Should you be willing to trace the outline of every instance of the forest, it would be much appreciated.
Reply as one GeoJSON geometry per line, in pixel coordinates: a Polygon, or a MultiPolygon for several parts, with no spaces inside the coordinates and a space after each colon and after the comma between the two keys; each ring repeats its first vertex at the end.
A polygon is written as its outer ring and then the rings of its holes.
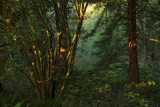
{"type": "Polygon", "coordinates": [[[159,107],[160,105],[160,35],[160,0],[0,0],[0,107],[159,107]]]}

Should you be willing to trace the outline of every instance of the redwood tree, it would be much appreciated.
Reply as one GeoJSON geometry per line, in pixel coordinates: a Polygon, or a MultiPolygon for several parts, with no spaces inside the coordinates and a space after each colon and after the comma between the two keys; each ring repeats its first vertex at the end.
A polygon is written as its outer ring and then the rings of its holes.
{"type": "Polygon", "coordinates": [[[136,0],[128,0],[128,24],[127,29],[128,45],[128,62],[129,82],[133,85],[139,82],[139,77],[138,66],[137,51],[137,42],[136,27],[136,0]]]}

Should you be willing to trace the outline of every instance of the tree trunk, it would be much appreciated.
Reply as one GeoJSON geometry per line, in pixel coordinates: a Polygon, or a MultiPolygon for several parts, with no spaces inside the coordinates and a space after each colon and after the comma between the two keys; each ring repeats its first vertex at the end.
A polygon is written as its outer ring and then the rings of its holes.
{"type": "Polygon", "coordinates": [[[65,74],[67,71],[66,72],[67,68],[67,63],[65,63],[65,60],[67,52],[67,38],[69,31],[69,29],[67,19],[67,12],[68,6],[67,8],[68,2],[67,0],[60,0],[60,8],[63,10],[60,11],[61,21],[60,20],[61,24],[60,25],[61,29],[60,27],[61,33],[60,42],[61,40],[60,47],[60,64],[62,67],[61,68],[61,72],[63,72],[65,74]]]}
{"type": "Polygon", "coordinates": [[[148,45],[147,34],[148,36],[146,24],[147,23],[147,19],[145,18],[144,17],[144,22],[146,23],[143,24],[144,30],[144,49],[143,53],[144,57],[144,63],[147,64],[148,64],[148,45]]]}
{"type": "Polygon", "coordinates": [[[139,77],[138,66],[137,51],[137,43],[136,28],[136,0],[128,0],[128,27],[127,31],[128,41],[128,64],[129,80],[130,84],[134,85],[135,84],[139,82],[139,77]]]}
{"type": "MultiPolygon", "coordinates": [[[[149,49],[150,53],[149,55],[150,57],[150,62],[152,65],[155,61],[155,56],[154,52],[155,54],[154,49],[155,51],[154,47],[155,43],[156,42],[150,41],[151,42],[150,47],[150,51],[149,49]]],[[[154,38],[154,35],[151,31],[150,36],[150,38],[154,38]]]]}

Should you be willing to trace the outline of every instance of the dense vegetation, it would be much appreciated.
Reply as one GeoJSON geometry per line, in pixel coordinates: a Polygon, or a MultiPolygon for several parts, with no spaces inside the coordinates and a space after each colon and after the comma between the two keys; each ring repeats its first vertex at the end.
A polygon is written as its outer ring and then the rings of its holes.
{"type": "Polygon", "coordinates": [[[0,0],[0,106],[5,107],[73,107],[128,107],[132,106],[137,107],[156,107],[160,106],[160,67],[159,55],[160,49],[160,39],[159,35],[160,31],[160,0],[75,0],[0,0]]]}

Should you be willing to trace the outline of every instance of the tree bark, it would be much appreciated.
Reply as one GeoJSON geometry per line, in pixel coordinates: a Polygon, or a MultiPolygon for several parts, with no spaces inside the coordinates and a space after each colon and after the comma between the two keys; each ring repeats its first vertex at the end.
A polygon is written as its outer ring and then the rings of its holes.
{"type": "Polygon", "coordinates": [[[128,0],[128,27],[127,31],[128,41],[128,64],[129,80],[130,84],[134,85],[135,84],[139,82],[139,78],[138,65],[137,50],[137,42],[136,27],[136,0],[128,0]]]}

